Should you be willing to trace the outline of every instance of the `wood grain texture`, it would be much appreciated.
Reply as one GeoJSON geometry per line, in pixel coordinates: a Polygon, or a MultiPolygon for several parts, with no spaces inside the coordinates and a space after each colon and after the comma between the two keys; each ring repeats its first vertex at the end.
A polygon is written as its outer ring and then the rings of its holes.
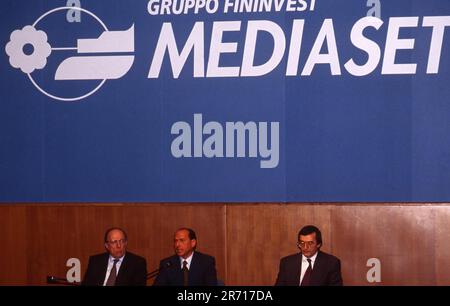
{"type": "Polygon", "coordinates": [[[405,205],[391,206],[378,205],[374,206],[355,206],[336,207],[333,211],[333,234],[332,239],[334,246],[334,253],[342,259],[343,273],[344,280],[347,285],[358,285],[365,281],[366,274],[369,269],[366,265],[369,258],[378,258],[381,262],[382,285],[436,285],[436,275],[433,266],[436,256],[435,231],[435,215],[433,207],[425,206],[409,206],[405,205]]]}
{"type": "Polygon", "coordinates": [[[435,248],[435,260],[431,262],[434,266],[436,277],[435,281],[437,285],[441,285],[450,286],[450,208],[447,206],[434,207],[435,217],[434,228],[435,232],[435,240],[434,244],[435,248]]]}
{"type": "Polygon", "coordinates": [[[30,237],[27,236],[26,211],[26,207],[12,206],[0,206],[0,232],[2,233],[0,236],[0,244],[2,248],[0,260],[0,285],[20,285],[29,284],[28,278],[29,272],[27,269],[27,262],[26,257],[28,252],[27,249],[30,237]]]}
{"type": "MultiPolygon", "coordinates": [[[[299,230],[303,225],[310,224],[322,225],[323,241],[329,241],[330,207],[325,205],[261,204],[259,205],[231,205],[227,207],[227,217],[228,247],[227,251],[228,263],[228,283],[235,285],[273,285],[276,280],[280,258],[298,252],[297,244],[297,235],[299,230]]],[[[329,246],[324,245],[324,250],[328,250],[329,246]]]]}
{"type": "Polygon", "coordinates": [[[341,258],[343,276],[345,285],[450,285],[450,204],[390,204],[300,203],[286,204],[268,203],[222,204],[192,203],[148,204],[111,204],[0,204],[0,242],[3,248],[0,264],[0,285],[44,285],[48,274],[65,277],[67,270],[66,261],[70,258],[78,258],[81,262],[81,271],[83,275],[90,255],[104,251],[103,236],[106,229],[115,226],[123,227],[127,231],[129,238],[128,250],[146,257],[149,271],[156,269],[160,260],[173,254],[173,234],[178,227],[192,227],[197,233],[199,251],[215,256],[219,279],[227,285],[273,285],[276,279],[280,258],[298,252],[296,244],[298,231],[303,225],[314,224],[321,229],[323,237],[323,250],[341,258]],[[369,283],[365,277],[369,268],[366,261],[371,258],[378,258],[381,263],[381,283],[369,283]]]}

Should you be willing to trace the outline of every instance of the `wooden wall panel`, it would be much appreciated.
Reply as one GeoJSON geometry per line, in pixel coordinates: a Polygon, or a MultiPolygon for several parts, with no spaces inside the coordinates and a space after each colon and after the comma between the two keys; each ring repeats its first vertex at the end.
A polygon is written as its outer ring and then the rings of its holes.
{"type": "MultiPolygon", "coordinates": [[[[81,273],[83,274],[86,267],[89,255],[104,251],[103,244],[103,235],[106,228],[123,225],[121,206],[117,205],[96,206],[82,205],[33,205],[28,208],[27,229],[29,240],[29,252],[27,258],[27,263],[29,267],[29,283],[39,285],[45,284],[45,278],[48,274],[65,277],[67,269],[66,262],[69,258],[78,258],[81,262],[81,273]]],[[[133,224],[136,220],[130,220],[133,224]]]]}
{"type": "Polygon", "coordinates": [[[146,257],[149,272],[157,268],[161,259],[173,255],[173,233],[179,227],[191,227],[196,231],[198,238],[198,250],[216,256],[218,274],[221,279],[225,279],[225,255],[223,247],[225,239],[225,209],[223,205],[182,205],[172,204],[166,205],[152,204],[146,205],[121,204],[75,205],[34,205],[0,206],[0,230],[7,233],[1,240],[7,251],[4,259],[0,260],[0,284],[33,285],[45,285],[47,275],[65,277],[67,271],[66,262],[69,258],[78,258],[81,262],[81,273],[84,274],[89,256],[104,251],[103,238],[106,229],[115,226],[125,228],[129,237],[128,250],[146,257]]]}
{"type": "Polygon", "coordinates": [[[403,205],[396,206],[374,205],[366,205],[362,206],[354,205],[352,206],[339,206],[334,209],[332,218],[334,253],[342,259],[343,273],[345,284],[352,285],[367,284],[366,274],[369,269],[366,265],[369,258],[378,258],[381,262],[382,285],[435,285],[435,275],[433,264],[435,256],[434,213],[432,207],[411,206],[403,205]],[[431,260],[427,265],[427,260],[431,260]]]}
{"type": "Polygon", "coordinates": [[[227,231],[228,283],[234,285],[273,285],[276,280],[280,258],[297,252],[297,234],[301,226],[310,223],[322,225],[324,245],[324,251],[329,249],[329,241],[330,208],[326,205],[311,205],[261,204],[259,205],[231,205],[227,207],[227,231]]]}
{"type": "MultiPolygon", "coordinates": [[[[436,218],[435,223],[435,253],[436,259],[434,260],[426,258],[423,260],[427,262],[431,261],[435,265],[436,283],[438,285],[443,285],[450,286],[450,206],[439,206],[434,208],[433,207],[435,214],[436,218]]],[[[429,239],[423,236],[421,239],[429,239]]]]}
{"type": "Polygon", "coordinates": [[[212,255],[216,258],[216,267],[218,271],[218,276],[222,279],[226,279],[225,264],[225,255],[223,246],[225,239],[225,209],[224,205],[215,204],[211,205],[196,204],[188,205],[166,204],[168,205],[149,205],[139,206],[134,209],[125,209],[125,213],[127,220],[134,219],[141,219],[141,216],[149,216],[148,211],[152,211],[152,218],[144,218],[133,230],[137,239],[135,240],[140,251],[140,253],[146,255],[149,272],[158,268],[160,260],[174,254],[173,245],[173,239],[174,231],[181,227],[189,227],[194,229],[197,235],[197,249],[202,252],[212,255]],[[134,218],[129,214],[135,214],[134,218]]]}
{"type": "Polygon", "coordinates": [[[450,204],[280,204],[134,204],[123,204],[66,204],[0,205],[0,240],[3,250],[0,260],[0,285],[44,285],[47,274],[65,277],[68,268],[65,261],[72,257],[81,259],[81,273],[85,271],[89,255],[104,251],[103,244],[104,230],[112,226],[124,227],[129,235],[129,250],[147,258],[149,272],[156,269],[160,260],[173,254],[173,234],[176,229],[183,226],[195,228],[198,236],[198,250],[216,257],[219,278],[227,285],[271,285],[275,282],[280,258],[299,251],[296,246],[298,230],[306,224],[316,224],[323,232],[323,250],[341,258],[345,285],[450,285],[450,204]],[[369,283],[365,277],[369,269],[366,265],[368,258],[378,258],[381,262],[381,283],[369,283]]]}
{"type": "Polygon", "coordinates": [[[28,275],[26,261],[28,241],[26,230],[26,207],[4,206],[0,206],[0,244],[2,248],[1,250],[0,263],[0,285],[20,285],[29,283],[27,279],[28,275]]]}

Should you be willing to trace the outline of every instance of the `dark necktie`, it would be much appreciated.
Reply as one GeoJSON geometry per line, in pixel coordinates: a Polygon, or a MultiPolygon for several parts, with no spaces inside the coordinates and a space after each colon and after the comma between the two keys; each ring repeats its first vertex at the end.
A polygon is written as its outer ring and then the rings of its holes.
{"type": "Polygon", "coordinates": [[[114,286],[116,281],[117,273],[116,265],[119,261],[119,259],[114,259],[114,263],[109,276],[105,285],[106,286],[114,286]]]}
{"type": "Polygon", "coordinates": [[[311,259],[308,258],[307,260],[309,264],[307,269],[303,277],[301,284],[301,286],[309,286],[310,284],[310,279],[312,271],[311,259]]]}
{"type": "Polygon", "coordinates": [[[185,259],[183,262],[183,269],[182,267],[183,275],[183,286],[188,286],[189,280],[189,270],[187,266],[187,262],[185,259]]]}

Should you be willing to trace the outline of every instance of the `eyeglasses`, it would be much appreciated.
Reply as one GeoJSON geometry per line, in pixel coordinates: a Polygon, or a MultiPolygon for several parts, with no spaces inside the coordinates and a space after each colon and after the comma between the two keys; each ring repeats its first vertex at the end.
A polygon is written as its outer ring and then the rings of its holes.
{"type": "Polygon", "coordinates": [[[298,247],[304,248],[306,246],[310,247],[314,245],[317,242],[313,241],[299,241],[297,244],[298,247]]]}
{"type": "Polygon", "coordinates": [[[121,239],[119,240],[109,241],[107,242],[111,245],[116,245],[116,246],[120,244],[122,245],[126,243],[128,241],[125,239],[121,239]]]}

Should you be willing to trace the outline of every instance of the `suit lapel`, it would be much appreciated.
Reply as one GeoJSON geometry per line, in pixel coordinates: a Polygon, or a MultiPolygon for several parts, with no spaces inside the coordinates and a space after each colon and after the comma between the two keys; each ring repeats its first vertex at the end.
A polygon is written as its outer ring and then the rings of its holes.
{"type": "Polygon", "coordinates": [[[125,256],[123,259],[122,263],[121,263],[119,271],[117,275],[116,281],[116,285],[119,284],[121,284],[122,279],[125,277],[129,263],[129,255],[128,257],[126,253],[125,256]]]}
{"type": "Polygon", "coordinates": [[[173,265],[173,268],[169,268],[171,283],[181,286],[183,285],[183,274],[181,266],[180,258],[176,255],[172,257],[171,261],[171,265],[173,265]]]}
{"type": "Polygon", "coordinates": [[[314,264],[314,266],[311,275],[310,281],[310,285],[314,286],[319,285],[320,276],[322,272],[321,268],[323,259],[322,255],[320,251],[319,250],[314,264]]]}
{"type": "Polygon", "coordinates": [[[109,262],[109,253],[105,253],[102,259],[101,270],[99,271],[98,280],[99,285],[102,286],[105,280],[106,275],[109,262]]]}
{"type": "Polygon", "coordinates": [[[196,277],[198,272],[199,266],[198,260],[199,260],[197,255],[194,251],[190,266],[189,273],[189,285],[194,285],[195,283],[196,277]]]}
{"type": "Polygon", "coordinates": [[[297,256],[295,268],[292,272],[295,277],[294,276],[295,282],[291,285],[297,286],[300,284],[300,280],[302,264],[302,255],[301,253],[297,256]]]}

